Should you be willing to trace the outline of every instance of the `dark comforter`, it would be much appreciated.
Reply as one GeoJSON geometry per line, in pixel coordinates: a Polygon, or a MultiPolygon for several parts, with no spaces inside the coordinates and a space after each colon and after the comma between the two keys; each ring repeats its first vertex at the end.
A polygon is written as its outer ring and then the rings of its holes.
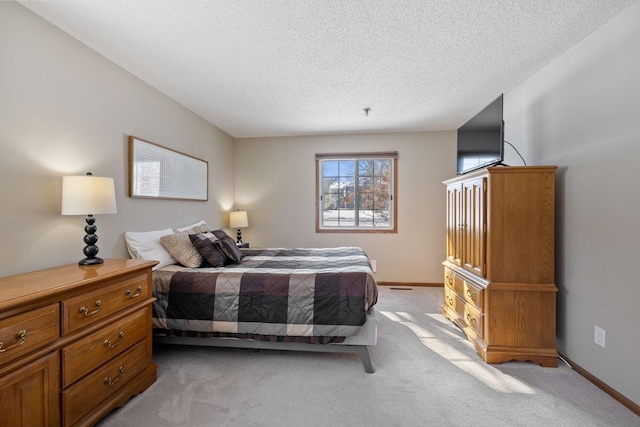
{"type": "Polygon", "coordinates": [[[246,249],[241,263],[219,268],[203,268],[189,269],[178,266],[169,266],[154,272],[154,296],[158,299],[154,305],[153,323],[155,329],[171,334],[203,333],[215,336],[291,341],[322,342],[342,342],[345,337],[354,336],[365,322],[367,312],[377,301],[377,289],[368,258],[362,249],[353,247],[336,248],[286,249],[246,249]]]}

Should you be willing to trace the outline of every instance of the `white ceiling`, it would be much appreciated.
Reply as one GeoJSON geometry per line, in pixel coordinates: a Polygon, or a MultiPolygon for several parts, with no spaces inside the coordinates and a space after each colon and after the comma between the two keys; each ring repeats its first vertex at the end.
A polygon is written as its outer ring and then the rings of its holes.
{"type": "Polygon", "coordinates": [[[515,87],[637,0],[291,0],[68,0],[64,1],[20,1],[21,4],[236,138],[297,135],[442,130],[454,130],[495,98],[515,87]],[[371,108],[369,117],[365,117],[364,108],[371,108]]]}

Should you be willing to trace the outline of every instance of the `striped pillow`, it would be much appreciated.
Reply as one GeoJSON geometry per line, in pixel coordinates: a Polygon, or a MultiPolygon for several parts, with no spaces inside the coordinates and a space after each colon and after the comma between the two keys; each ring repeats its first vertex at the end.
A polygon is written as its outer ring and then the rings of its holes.
{"type": "Polygon", "coordinates": [[[228,263],[227,257],[222,249],[219,239],[211,232],[205,232],[207,233],[190,234],[189,238],[197,251],[208,264],[212,267],[221,267],[228,263]]]}

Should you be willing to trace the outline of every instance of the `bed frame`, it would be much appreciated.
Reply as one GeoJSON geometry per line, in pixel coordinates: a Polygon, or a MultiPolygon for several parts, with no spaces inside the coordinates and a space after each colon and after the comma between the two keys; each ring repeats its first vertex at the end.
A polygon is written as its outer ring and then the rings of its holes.
{"type": "Polygon", "coordinates": [[[372,306],[368,312],[366,322],[357,335],[347,338],[344,343],[328,344],[313,344],[297,342],[275,342],[250,339],[226,338],[214,338],[188,337],[157,335],[152,336],[154,343],[163,344],[188,345],[214,347],[243,348],[253,349],[315,352],[336,353],[353,353],[359,355],[366,373],[373,373],[374,371],[369,352],[369,346],[377,343],[377,324],[374,310],[372,306]]]}
{"type": "Polygon", "coordinates": [[[367,373],[373,373],[374,371],[367,346],[361,345],[317,344],[312,344],[293,342],[275,342],[241,339],[216,338],[177,337],[168,336],[153,336],[154,343],[184,345],[222,347],[273,350],[302,351],[315,352],[342,353],[354,353],[359,356],[367,373]]]}

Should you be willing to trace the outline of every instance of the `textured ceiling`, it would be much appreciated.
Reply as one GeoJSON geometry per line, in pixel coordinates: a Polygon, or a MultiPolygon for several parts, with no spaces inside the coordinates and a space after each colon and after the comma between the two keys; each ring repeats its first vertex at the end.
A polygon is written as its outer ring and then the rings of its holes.
{"type": "Polygon", "coordinates": [[[128,71],[233,136],[243,137],[439,130],[454,130],[503,92],[508,92],[634,2],[636,0],[353,0],[68,0],[64,1],[24,1],[20,3],[128,71]],[[372,108],[367,118],[364,108],[372,108]]]}

